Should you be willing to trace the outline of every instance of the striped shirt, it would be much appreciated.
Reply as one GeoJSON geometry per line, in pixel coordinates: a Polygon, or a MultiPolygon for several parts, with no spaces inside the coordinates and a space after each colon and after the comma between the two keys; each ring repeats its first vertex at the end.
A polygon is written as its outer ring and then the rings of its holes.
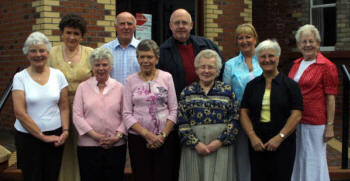
{"type": "Polygon", "coordinates": [[[113,63],[113,67],[111,71],[110,76],[123,84],[125,84],[125,79],[130,75],[136,72],[139,72],[140,70],[136,55],[136,48],[140,41],[136,39],[135,40],[134,36],[131,42],[128,46],[127,48],[123,48],[120,44],[118,38],[114,40],[103,45],[102,47],[107,48],[110,50],[113,55],[114,59],[113,63]]]}
{"type": "MultiPolygon", "coordinates": [[[[326,124],[327,119],[326,104],[326,95],[337,95],[338,79],[337,67],[329,60],[320,53],[317,54],[316,62],[306,68],[299,80],[298,83],[302,93],[304,105],[304,110],[302,116],[301,123],[317,125],[322,124],[326,124]]],[[[303,59],[304,58],[300,58],[296,60],[295,59],[294,64],[289,73],[289,78],[294,78],[300,66],[300,64],[303,59]]]]}

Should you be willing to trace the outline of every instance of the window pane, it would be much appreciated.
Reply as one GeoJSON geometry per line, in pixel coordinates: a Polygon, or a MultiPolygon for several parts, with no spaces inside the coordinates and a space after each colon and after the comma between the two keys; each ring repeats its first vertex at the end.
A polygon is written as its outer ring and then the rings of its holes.
{"type": "Polygon", "coordinates": [[[330,7],[326,8],[316,8],[312,9],[312,23],[317,27],[320,32],[321,40],[321,46],[334,46],[336,42],[336,8],[334,7],[330,7]]]}
{"type": "Polygon", "coordinates": [[[336,3],[336,0],[313,0],[313,5],[317,5],[328,4],[336,3]]]}

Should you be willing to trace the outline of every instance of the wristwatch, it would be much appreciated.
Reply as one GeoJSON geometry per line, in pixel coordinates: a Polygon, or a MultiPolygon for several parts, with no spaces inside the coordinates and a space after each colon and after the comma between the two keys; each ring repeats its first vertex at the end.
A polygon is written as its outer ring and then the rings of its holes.
{"type": "Polygon", "coordinates": [[[280,138],[284,139],[285,137],[286,136],[282,133],[279,133],[280,138]]]}
{"type": "Polygon", "coordinates": [[[118,131],[116,135],[121,139],[125,138],[123,137],[125,136],[121,133],[119,132],[118,131]]]}
{"type": "Polygon", "coordinates": [[[160,131],[160,135],[165,139],[166,139],[167,135],[166,133],[162,131],[161,133],[160,131]]]}

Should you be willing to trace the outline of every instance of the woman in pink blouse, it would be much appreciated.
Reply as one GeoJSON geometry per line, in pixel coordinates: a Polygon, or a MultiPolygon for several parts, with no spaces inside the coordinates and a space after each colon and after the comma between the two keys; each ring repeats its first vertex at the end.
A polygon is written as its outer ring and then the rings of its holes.
{"type": "Polygon", "coordinates": [[[135,181],[142,180],[150,180],[154,181],[161,180],[165,180],[169,181],[174,180],[176,162],[175,151],[178,143],[176,137],[176,132],[171,130],[176,123],[177,111],[177,102],[175,90],[172,77],[169,73],[155,68],[159,58],[159,46],[152,40],[142,40],[137,47],[137,57],[141,71],[131,75],[126,79],[123,103],[123,113],[124,123],[129,132],[128,141],[130,159],[135,181]]]}
{"type": "Polygon", "coordinates": [[[113,57],[109,50],[104,48],[97,48],[90,54],[90,62],[94,76],[80,84],[76,92],[73,105],[73,122],[79,134],[78,141],[78,158],[80,167],[81,181],[90,181],[102,180],[106,181],[119,180],[123,180],[125,160],[126,150],[126,142],[123,138],[127,133],[122,120],[122,109],[123,85],[109,76],[113,62],[113,57]]]}

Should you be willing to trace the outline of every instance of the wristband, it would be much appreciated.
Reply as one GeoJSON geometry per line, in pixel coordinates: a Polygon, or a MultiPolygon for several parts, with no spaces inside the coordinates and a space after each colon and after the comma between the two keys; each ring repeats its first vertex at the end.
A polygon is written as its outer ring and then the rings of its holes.
{"type": "Polygon", "coordinates": [[[158,135],[161,135],[165,140],[167,138],[167,134],[163,131],[159,133],[161,134],[158,135]]]}
{"type": "Polygon", "coordinates": [[[121,139],[125,138],[124,137],[124,135],[122,133],[118,132],[117,132],[116,136],[117,136],[121,139]]]}
{"type": "Polygon", "coordinates": [[[62,129],[62,132],[66,132],[65,131],[69,132],[69,129],[62,129]]]}
{"type": "Polygon", "coordinates": [[[327,122],[327,126],[333,126],[334,124],[334,122],[327,122]]]}
{"type": "Polygon", "coordinates": [[[144,137],[145,137],[148,131],[146,130],[148,129],[143,129],[142,133],[140,134],[144,137]]]}

